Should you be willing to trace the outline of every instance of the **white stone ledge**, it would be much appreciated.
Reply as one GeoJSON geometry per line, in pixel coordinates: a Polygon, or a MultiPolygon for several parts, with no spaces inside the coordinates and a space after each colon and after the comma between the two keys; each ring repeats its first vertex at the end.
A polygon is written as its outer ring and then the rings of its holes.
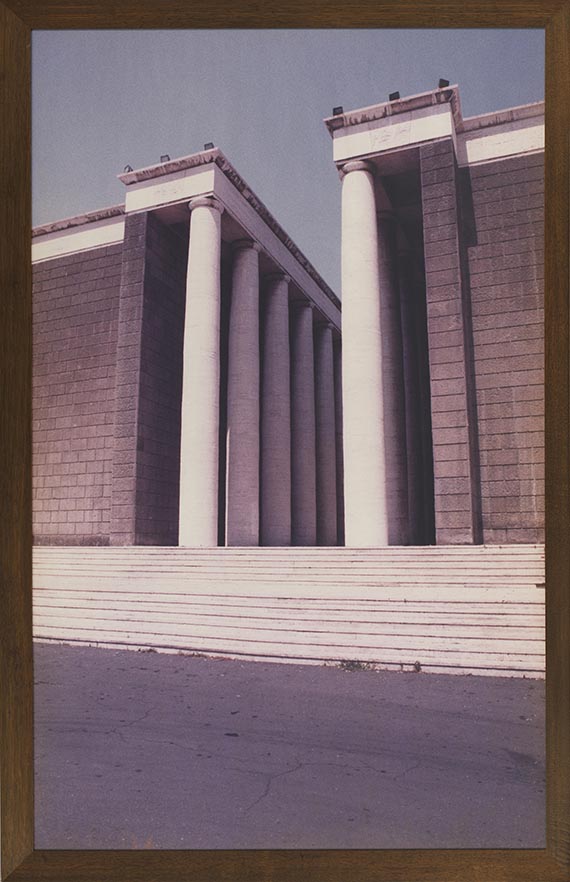
{"type": "Polygon", "coordinates": [[[124,236],[124,214],[155,210],[166,206],[179,205],[199,195],[214,195],[218,197],[231,216],[243,227],[245,234],[258,243],[283,272],[290,276],[295,284],[336,328],[340,328],[340,301],[313,266],[218,148],[215,148],[165,163],[118,175],[119,179],[127,186],[125,206],[106,209],[36,228],[34,232],[33,258],[34,262],[120,242],[124,236]]]}
{"type": "MultiPolygon", "coordinates": [[[[201,165],[195,167],[181,168],[167,176],[161,175],[141,179],[129,184],[126,194],[125,208],[127,213],[132,213],[152,210],[162,206],[180,203],[199,195],[212,192],[214,187],[214,165],[201,165]]],[[[126,175],[119,176],[122,180],[132,177],[133,173],[126,175]]]]}
{"type": "Polygon", "coordinates": [[[126,212],[150,210],[166,205],[179,203],[198,195],[211,193],[220,198],[228,211],[244,228],[247,234],[260,243],[267,253],[301,288],[338,328],[340,321],[340,301],[289,236],[228,160],[220,149],[216,148],[154,166],[119,175],[119,179],[127,185],[126,212]]]}
{"type": "Polygon", "coordinates": [[[532,118],[537,118],[544,119],[545,105],[543,101],[518,106],[463,119],[459,127],[458,131],[463,132],[473,131],[516,121],[525,120],[532,118]]]}
{"type": "Polygon", "coordinates": [[[461,117],[459,94],[457,84],[443,89],[437,89],[422,93],[345,112],[325,119],[324,123],[333,137],[336,130],[357,126],[364,123],[372,123],[422,110],[439,105],[447,105],[456,121],[456,125],[460,125],[461,117]]]}
{"type": "Polygon", "coordinates": [[[122,243],[124,236],[125,219],[122,207],[119,214],[118,209],[107,209],[100,212],[94,212],[35,228],[32,234],[32,264],[82,251],[87,251],[106,246],[122,243]],[[102,219],[95,219],[100,215],[102,219]]]}
{"type": "Polygon", "coordinates": [[[357,158],[370,158],[447,137],[453,139],[459,166],[465,166],[516,156],[544,151],[544,102],[538,102],[462,119],[457,86],[451,87],[343,113],[326,119],[325,123],[333,139],[333,159],[338,164],[357,158]]]}
{"type": "Polygon", "coordinates": [[[514,156],[535,153],[543,151],[545,143],[545,128],[543,118],[535,117],[528,119],[520,119],[493,125],[485,128],[474,129],[461,133],[457,137],[457,158],[459,166],[466,166],[508,158],[514,156]]]}
{"type": "Polygon", "coordinates": [[[378,119],[363,122],[333,131],[333,158],[335,162],[341,162],[355,157],[370,156],[447,137],[455,138],[455,130],[451,105],[447,104],[437,104],[378,119]]]}

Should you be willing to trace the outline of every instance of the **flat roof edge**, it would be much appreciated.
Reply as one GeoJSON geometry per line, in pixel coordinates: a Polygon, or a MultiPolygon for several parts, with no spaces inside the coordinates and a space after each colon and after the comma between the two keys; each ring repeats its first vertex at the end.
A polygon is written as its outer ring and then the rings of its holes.
{"type": "Polygon", "coordinates": [[[453,114],[458,122],[461,118],[461,112],[458,85],[453,85],[406,97],[344,112],[324,119],[324,123],[332,137],[335,130],[378,120],[423,108],[437,105],[450,104],[453,114]]]}
{"type": "Polygon", "coordinates": [[[220,169],[277,237],[285,246],[332,303],[341,310],[341,301],[325,281],[313,265],[286,232],[262,201],[254,193],[221,151],[213,160],[220,169]]]}
{"type": "MultiPolygon", "coordinates": [[[[166,176],[177,172],[210,164],[216,165],[288,250],[336,308],[341,309],[341,301],[312,264],[282,227],[260,199],[255,194],[219,148],[214,148],[160,164],[121,174],[117,176],[126,186],[166,176]]],[[[94,211],[36,227],[32,232],[33,237],[74,228],[87,224],[120,216],[125,214],[124,205],[94,211]]]]}
{"type": "Polygon", "coordinates": [[[252,207],[277,237],[285,246],[333,304],[339,309],[341,308],[340,300],[263,203],[256,195],[227,158],[220,148],[216,147],[162,163],[117,175],[126,186],[167,176],[174,173],[211,164],[215,164],[252,207]]]}
{"type": "Polygon", "coordinates": [[[463,132],[472,131],[506,123],[535,118],[544,117],[545,109],[545,101],[538,101],[531,103],[517,106],[474,116],[463,119],[461,128],[458,132],[463,132]]]}
{"type": "Polygon", "coordinates": [[[32,238],[55,232],[59,232],[104,220],[112,219],[118,217],[124,216],[125,212],[124,205],[117,205],[88,212],[49,223],[36,226],[32,228],[32,238]]]}

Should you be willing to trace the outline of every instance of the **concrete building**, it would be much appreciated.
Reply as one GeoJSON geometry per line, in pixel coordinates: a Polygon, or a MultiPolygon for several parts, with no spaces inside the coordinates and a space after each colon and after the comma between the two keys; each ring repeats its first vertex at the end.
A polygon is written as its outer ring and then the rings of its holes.
{"type": "Polygon", "coordinates": [[[333,140],[333,157],[342,177],[342,294],[345,515],[346,545],[511,543],[544,542],[543,197],[544,105],[537,103],[464,120],[456,86],[344,113],[342,108],[325,121],[333,140]]]}
{"type": "Polygon", "coordinates": [[[340,399],[340,302],[219,150],[213,149],[120,176],[126,187],[125,205],[40,227],[34,231],[34,535],[36,544],[232,546],[335,545],[342,540],[342,457],[339,421],[334,410],[340,399]]]}
{"type": "Polygon", "coordinates": [[[327,121],[342,182],[342,350],[339,301],[218,149],[122,175],[126,204],[34,230],[34,633],[36,640],[311,664],[365,665],[386,670],[544,677],[543,414],[543,108],[541,103],[463,120],[455,87],[349,112],[338,111],[327,121]]]}
{"type": "Polygon", "coordinates": [[[119,176],[127,188],[124,205],[34,229],[34,542],[67,545],[302,546],[345,544],[352,546],[542,543],[544,482],[543,394],[543,104],[535,104],[463,120],[456,86],[349,112],[339,111],[326,120],[342,182],[342,370],[339,300],[217,148],[119,176]]]}

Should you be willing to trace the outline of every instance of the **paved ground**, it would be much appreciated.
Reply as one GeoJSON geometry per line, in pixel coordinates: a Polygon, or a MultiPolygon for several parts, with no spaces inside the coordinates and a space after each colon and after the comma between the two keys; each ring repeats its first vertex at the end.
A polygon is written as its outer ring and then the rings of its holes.
{"type": "Polygon", "coordinates": [[[544,847],[544,683],[534,680],[345,670],[48,645],[36,645],[36,848],[413,848],[544,847]]]}

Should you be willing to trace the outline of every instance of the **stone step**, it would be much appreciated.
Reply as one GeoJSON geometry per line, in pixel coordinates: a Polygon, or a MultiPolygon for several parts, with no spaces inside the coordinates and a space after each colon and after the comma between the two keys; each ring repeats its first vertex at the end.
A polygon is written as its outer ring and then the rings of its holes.
{"type": "Polygon", "coordinates": [[[368,548],[284,546],[274,547],[191,548],[176,546],[88,546],[38,545],[34,547],[34,554],[62,552],[68,554],[102,553],[115,554],[160,554],[169,553],[194,556],[253,556],[257,555],[266,556],[312,556],[331,555],[335,557],[344,555],[359,557],[371,554],[380,557],[394,555],[429,556],[446,555],[473,556],[489,556],[544,555],[544,545],[512,544],[514,545],[468,545],[430,546],[393,546],[368,548]]]}
{"type": "Polygon", "coordinates": [[[544,676],[544,549],[540,546],[482,548],[376,549],[226,549],[41,547],[34,550],[34,636],[40,640],[157,651],[191,653],[314,664],[356,662],[386,669],[413,669],[418,662],[423,671],[540,677],[544,676]]]}

